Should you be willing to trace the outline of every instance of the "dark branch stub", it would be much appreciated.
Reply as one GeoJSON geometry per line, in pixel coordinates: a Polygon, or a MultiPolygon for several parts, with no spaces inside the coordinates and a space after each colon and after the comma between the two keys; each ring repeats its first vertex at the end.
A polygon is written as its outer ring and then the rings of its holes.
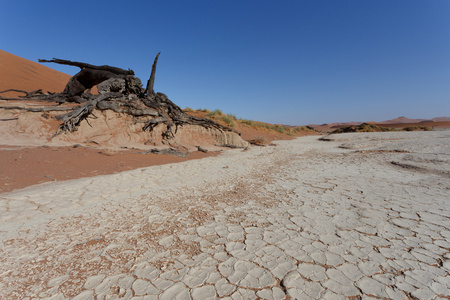
{"type": "Polygon", "coordinates": [[[151,74],[149,79],[147,83],[146,92],[145,90],[145,95],[152,95],[154,94],[154,90],[153,90],[155,79],[155,75],[157,63],[160,53],[160,51],[156,56],[154,62],[152,66],[151,74]]]}
{"type": "Polygon", "coordinates": [[[157,64],[160,53],[157,53],[153,64],[150,77],[144,91],[140,79],[134,76],[134,72],[110,66],[97,66],[85,63],[59,59],[45,60],[40,58],[38,62],[48,62],[79,67],[81,70],[70,79],[62,93],[45,94],[40,90],[29,92],[17,90],[8,90],[0,92],[14,91],[25,93],[25,96],[13,98],[0,97],[1,100],[27,100],[52,101],[61,104],[72,102],[82,103],[81,105],[73,107],[60,106],[56,107],[29,108],[16,106],[13,108],[33,111],[70,110],[70,112],[56,117],[61,123],[55,135],[65,132],[71,132],[76,131],[81,122],[93,114],[93,109],[110,110],[120,113],[124,113],[137,117],[145,117],[146,120],[142,130],[152,130],[159,125],[163,124],[167,127],[162,133],[162,140],[169,140],[173,138],[179,126],[188,125],[195,125],[207,128],[213,128],[224,132],[228,131],[241,134],[233,129],[222,125],[209,119],[199,118],[187,114],[163,93],[154,93],[155,76],[157,64]],[[90,90],[94,86],[98,87],[99,95],[91,95],[90,90]]]}

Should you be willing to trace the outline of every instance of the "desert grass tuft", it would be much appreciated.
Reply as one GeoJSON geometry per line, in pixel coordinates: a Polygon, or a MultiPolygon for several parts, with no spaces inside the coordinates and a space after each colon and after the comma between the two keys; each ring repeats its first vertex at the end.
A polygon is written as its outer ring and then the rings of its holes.
{"type": "Polygon", "coordinates": [[[432,131],[432,128],[425,126],[408,126],[410,127],[406,127],[401,130],[405,131],[432,131]]]}
{"type": "Polygon", "coordinates": [[[211,118],[222,115],[223,113],[220,109],[216,109],[214,110],[209,112],[207,116],[209,117],[213,117],[211,118]]]}
{"type": "Polygon", "coordinates": [[[265,137],[263,136],[258,136],[251,142],[254,143],[262,145],[267,143],[267,141],[265,137]]]}
{"type": "MultiPolygon", "coordinates": [[[[261,129],[278,132],[285,135],[294,136],[301,134],[303,132],[310,132],[315,130],[304,126],[290,126],[277,124],[275,125],[267,123],[256,121],[244,119],[238,119],[235,115],[223,113],[223,110],[217,109],[211,111],[207,109],[198,109],[197,112],[207,112],[206,117],[216,121],[224,123],[227,126],[234,128],[243,125],[251,127],[255,129],[261,129]]],[[[183,110],[187,112],[191,112],[189,107],[183,110]]]]}
{"type": "Polygon", "coordinates": [[[256,121],[241,119],[239,122],[250,127],[257,129],[264,129],[272,131],[275,131],[286,135],[293,136],[300,134],[301,132],[310,131],[308,132],[315,131],[311,128],[309,128],[305,126],[290,126],[277,124],[275,125],[270,124],[256,121]]]}
{"type": "Polygon", "coordinates": [[[220,109],[215,109],[217,110],[210,111],[207,115],[207,117],[216,121],[221,121],[230,127],[236,127],[236,116],[231,114],[227,114],[223,113],[220,109]]]}
{"type": "Polygon", "coordinates": [[[332,132],[333,134],[351,132],[380,132],[397,131],[393,128],[390,128],[378,126],[373,124],[364,123],[358,126],[348,126],[342,127],[337,129],[332,132]]]}

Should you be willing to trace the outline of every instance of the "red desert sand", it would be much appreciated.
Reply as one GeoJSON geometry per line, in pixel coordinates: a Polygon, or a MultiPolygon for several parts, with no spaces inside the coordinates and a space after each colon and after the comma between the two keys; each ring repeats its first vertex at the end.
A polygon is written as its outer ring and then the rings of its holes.
{"type": "Polygon", "coordinates": [[[0,193],[7,192],[26,187],[32,185],[50,181],[56,181],[67,180],[100,175],[111,174],[138,168],[170,163],[173,163],[210,156],[217,154],[219,152],[211,152],[207,153],[197,152],[191,153],[188,158],[177,157],[167,155],[145,154],[138,150],[118,151],[106,149],[99,149],[80,147],[75,148],[71,147],[35,147],[31,148],[15,147],[0,147],[0,193]]]}

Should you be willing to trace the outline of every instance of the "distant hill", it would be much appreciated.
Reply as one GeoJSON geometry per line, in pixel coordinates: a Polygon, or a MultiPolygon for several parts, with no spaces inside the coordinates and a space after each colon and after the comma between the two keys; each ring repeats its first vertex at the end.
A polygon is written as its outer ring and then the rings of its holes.
{"type": "Polygon", "coordinates": [[[450,117],[438,117],[431,119],[410,119],[406,117],[402,116],[394,119],[380,122],[377,123],[380,124],[394,124],[411,123],[438,122],[448,122],[450,121],[450,117]]]}
{"type": "Polygon", "coordinates": [[[425,120],[426,119],[410,119],[406,117],[402,116],[391,120],[381,121],[383,122],[377,122],[380,124],[393,124],[410,123],[418,123],[425,120]]]}
{"type": "Polygon", "coordinates": [[[415,126],[416,123],[418,127],[419,126],[442,127],[446,128],[450,127],[450,117],[438,117],[431,119],[411,119],[403,116],[393,119],[380,122],[347,122],[326,124],[316,125],[312,124],[308,125],[318,131],[325,132],[329,132],[343,127],[352,126],[358,126],[364,123],[368,123],[376,125],[380,125],[386,127],[399,128],[410,126],[415,126]]]}
{"type": "Polygon", "coordinates": [[[450,122],[450,117],[438,117],[436,118],[431,119],[435,122],[450,122]]]}
{"type": "MultiPolygon", "coordinates": [[[[10,89],[14,89],[30,91],[41,89],[45,92],[62,92],[65,86],[71,77],[70,75],[49,68],[40,64],[0,50],[0,91],[10,89]]],[[[1,96],[12,97],[23,94],[9,92],[0,94],[1,96]]]]}

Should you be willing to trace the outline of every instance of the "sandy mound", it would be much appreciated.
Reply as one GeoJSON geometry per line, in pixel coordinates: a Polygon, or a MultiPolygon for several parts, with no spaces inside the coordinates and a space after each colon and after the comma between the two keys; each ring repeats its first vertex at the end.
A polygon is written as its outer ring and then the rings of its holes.
{"type": "MultiPolygon", "coordinates": [[[[82,121],[77,131],[73,133],[54,136],[59,124],[55,121],[55,116],[68,112],[51,112],[37,113],[11,108],[15,107],[54,106],[51,104],[33,103],[29,101],[13,100],[0,100],[0,129],[2,133],[0,144],[7,145],[27,145],[70,146],[74,144],[94,144],[98,146],[112,148],[135,148],[148,149],[152,147],[171,147],[188,151],[197,151],[196,145],[209,150],[214,147],[228,145],[236,147],[245,147],[249,144],[240,138],[238,134],[219,129],[188,125],[178,127],[173,138],[163,140],[162,135],[165,129],[164,125],[153,128],[152,132],[142,132],[142,126],[150,119],[133,117],[127,114],[120,114],[110,111],[104,111],[94,110],[94,117],[90,116],[87,121],[82,121]]],[[[61,92],[69,80],[70,76],[0,50],[0,90],[13,89],[31,91],[37,89],[56,91],[61,92]]],[[[5,97],[11,97],[11,92],[0,94],[5,97]]]]}
{"type": "Polygon", "coordinates": [[[249,144],[234,132],[224,132],[214,128],[207,129],[199,126],[189,125],[179,127],[173,139],[163,140],[161,136],[165,126],[157,126],[152,132],[142,131],[143,123],[136,120],[131,116],[108,111],[94,111],[95,117],[82,122],[78,130],[72,133],[63,133],[51,138],[57,131],[59,123],[53,117],[59,113],[44,113],[26,112],[19,110],[6,110],[0,109],[0,119],[9,121],[0,122],[0,126],[2,133],[1,144],[5,145],[28,146],[72,146],[76,144],[118,149],[122,148],[135,148],[142,149],[175,147],[189,151],[197,151],[196,145],[209,150],[217,150],[218,146],[229,145],[240,147],[245,147],[249,144]]]}

